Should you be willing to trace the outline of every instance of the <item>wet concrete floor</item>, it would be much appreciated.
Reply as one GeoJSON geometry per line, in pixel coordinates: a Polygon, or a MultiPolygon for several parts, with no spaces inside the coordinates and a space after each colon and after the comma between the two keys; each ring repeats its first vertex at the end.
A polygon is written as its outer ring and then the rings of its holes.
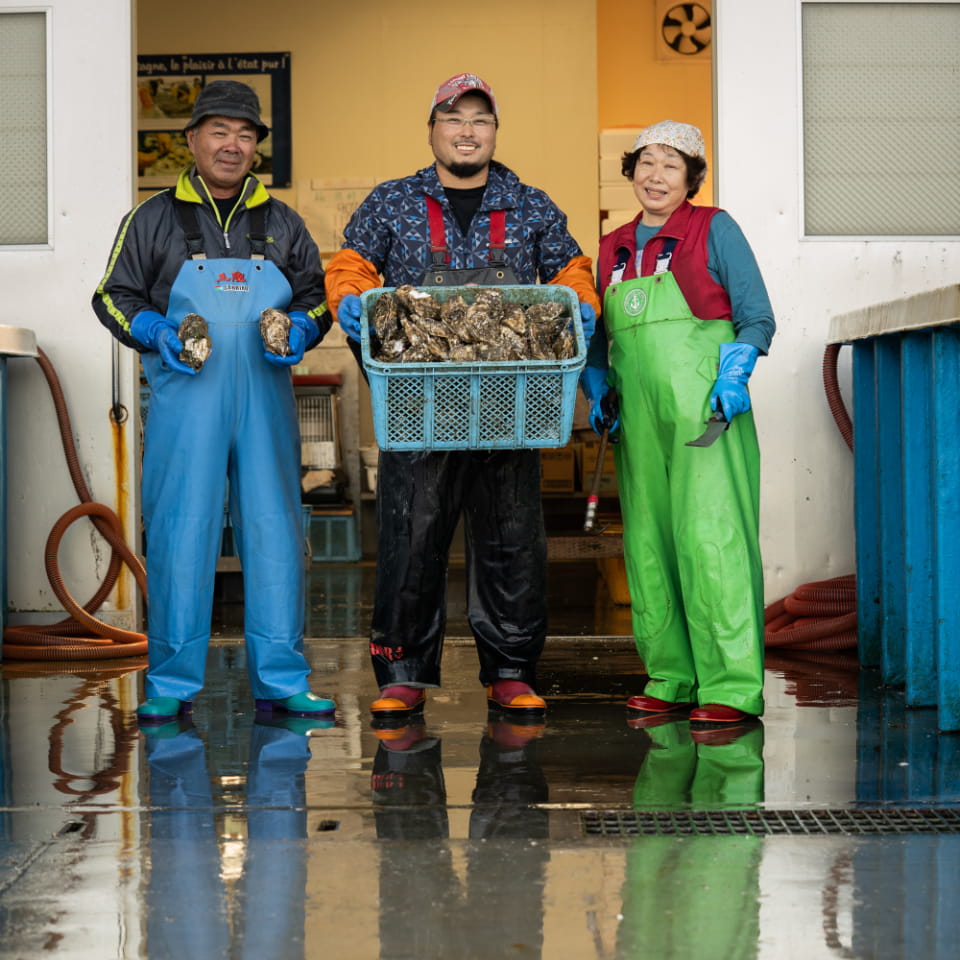
{"type": "Polygon", "coordinates": [[[314,691],[335,696],[336,719],[267,725],[255,719],[237,630],[238,604],[218,603],[205,688],[191,721],[139,732],[133,715],[143,683],[141,661],[94,664],[0,664],[0,958],[337,958],[341,960],[500,960],[504,958],[879,958],[954,958],[960,933],[960,735],[938,733],[935,710],[905,710],[901,691],[886,689],[848,655],[768,656],[765,717],[736,735],[701,736],[684,719],[644,727],[628,721],[623,701],[642,687],[643,673],[629,638],[629,612],[611,604],[603,583],[586,564],[562,564],[551,575],[552,628],[539,679],[550,706],[545,724],[524,726],[489,716],[453,575],[442,689],[431,694],[422,724],[389,732],[372,730],[366,706],[377,694],[365,648],[373,572],[363,565],[312,568],[307,648],[314,691]]]}

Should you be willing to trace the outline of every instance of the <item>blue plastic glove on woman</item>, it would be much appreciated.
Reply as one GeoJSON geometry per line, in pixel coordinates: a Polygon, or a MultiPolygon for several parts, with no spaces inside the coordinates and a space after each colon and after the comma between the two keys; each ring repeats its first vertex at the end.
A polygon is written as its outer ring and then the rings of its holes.
{"type": "Polygon", "coordinates": [[[730,343],[721,344],[718,375],[710,396],[711,409],[716,412],[719,406],[726,420],[730,421],[738,414],[748,411],[751,406],[747,383],[752,372],[759,353],[758,348],[752,345],[735,341],[730,343]]]}
{"type": "Polygon", "coordinates": [[[602,436],[604,430],[608,431],[611,439],[617,442],[615,435],[619,428],[619,412],[615,393],[606,380],[608,369],[587,365],[580,376],[580,384],[585,396],[591,405],[589,416],[590,425],[597,434],[602,436]]]}

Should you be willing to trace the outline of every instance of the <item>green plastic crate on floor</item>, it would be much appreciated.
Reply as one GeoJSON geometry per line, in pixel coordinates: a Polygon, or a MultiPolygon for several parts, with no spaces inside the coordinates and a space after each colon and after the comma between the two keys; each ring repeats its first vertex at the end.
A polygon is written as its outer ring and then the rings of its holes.
{"type": "Polygon", "coordinates": [[[352,510],[334,512],[313,512],[310,517],[308,540],[311,559],[315,562],[354,562],[361,559],[361,555],[355,515],[352,510]]]}

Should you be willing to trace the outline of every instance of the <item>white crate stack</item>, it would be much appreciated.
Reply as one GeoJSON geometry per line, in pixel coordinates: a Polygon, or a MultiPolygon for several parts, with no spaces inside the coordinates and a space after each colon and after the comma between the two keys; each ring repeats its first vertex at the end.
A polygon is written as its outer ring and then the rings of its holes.
{"type": "Polygon", "coordinates": [[[643,127],[615,127],[602,129],[599,136],[599,164],[601,235],[606,234],[634,218],[639,211],[639,205],[630,182],[621,173],[622,155],[632,149],[633,144],[643,127]]]}

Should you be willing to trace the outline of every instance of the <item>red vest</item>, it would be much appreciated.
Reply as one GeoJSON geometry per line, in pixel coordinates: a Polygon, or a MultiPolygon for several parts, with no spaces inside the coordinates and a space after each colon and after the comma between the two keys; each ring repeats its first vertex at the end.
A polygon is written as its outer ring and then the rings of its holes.
{"type": "MultiPolygon", "coordinates": [[[[694,316],[704,320],[721,319],[731,321],[732,311],[729,296],[723,287],[712,278],[708,271],[708,237],[711,220],[719,208],[693,205],[685,200],[643,249],[640,275],[646,276],[654,274],[657,255],[663,247],[666,238],[676,238],[670,269],[694,316]]],[[[617,263],[623,259],[622,251],[626,251],[626,264],[621,280],[636,279],[636,227],[642,213],[633,220],[601,238],[598,262],[598,272],[601,300],[617,263]]]]}

